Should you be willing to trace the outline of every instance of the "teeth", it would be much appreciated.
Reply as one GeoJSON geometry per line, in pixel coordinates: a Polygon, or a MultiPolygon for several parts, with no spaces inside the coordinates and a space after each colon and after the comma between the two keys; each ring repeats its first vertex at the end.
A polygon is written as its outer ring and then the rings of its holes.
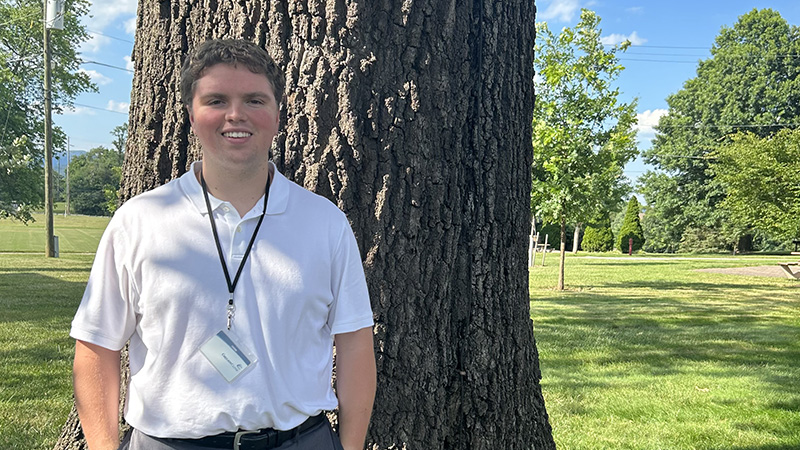
{"type": "Polygon", "coordinates": [[[248,137],[252,134],[251,133],[245,132],[227,132],[222,134],[224,135],[224,136],[232,138],[241,138],[248,137]]]}

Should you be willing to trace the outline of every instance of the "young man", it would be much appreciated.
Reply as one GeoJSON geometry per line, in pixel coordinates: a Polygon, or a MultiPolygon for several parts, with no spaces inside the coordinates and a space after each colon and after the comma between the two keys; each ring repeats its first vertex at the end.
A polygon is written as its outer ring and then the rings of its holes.
{"type": "Polygon", "coordinates": [[[371,310],[359,252],[347,219],[332,203],[285,179],[269,160],[269,150],[279,126],[279,107],[284,87],[283,75],[266,52],[248,41],[214,40],[202,44],[186,59],[182,71],[181,92],[194,132],[201,145],[203,158],[179,179],[129,200],[116,212],[101,241],[86,290],[70,331],[76,342],[74,378],[76,404],[90,450],[227,449],[362,449],[374,400],[375,378],[371,310]],[[120,444],[117,432],[121,349],[129,339],[130,379],[125,417],[134,430],[120,444]],[[323,414],[339,405],[339,442],[323,414]],[[337,350],[337,399],[331,387],[333,341],[337,350]]]}

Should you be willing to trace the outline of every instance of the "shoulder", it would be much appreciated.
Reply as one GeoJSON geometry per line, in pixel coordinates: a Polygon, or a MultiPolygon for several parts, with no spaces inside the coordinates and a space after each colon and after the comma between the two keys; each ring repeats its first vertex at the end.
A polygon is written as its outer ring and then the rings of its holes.
{"type": "MultiPolygon", "coordinates": [[[[344,213],[330,199],[309,190],[288,179],[281,174],[276,174],[277,197],[276,202],[276,212],[280,211],[292,215],[300,215],[308,219],[321,220],[328,224],[331,221],[347,221],[344,213]]],[[[272,197],[269,202],[273,202],[272,197]]]]}
{"type": "Polygon", "coordinates": [[[178,178],[167,183],[133,197],[120,206],[114,214],[109,226],[127,229],[135,229],[157,224],[164,220],[172,220],[169,218],[176,218],[186,211],[186,207],[189,203],[179,184],[178,178]]]}
{"type": "Polygon", "coordinates": [[[177,178],[165,184],[139,194],[133,197],[120,206],[117,213],[126,214],[132,214],[155,209],[160,210],[173,204],[182,199],[183,195],[178,182],[177,178]]]}

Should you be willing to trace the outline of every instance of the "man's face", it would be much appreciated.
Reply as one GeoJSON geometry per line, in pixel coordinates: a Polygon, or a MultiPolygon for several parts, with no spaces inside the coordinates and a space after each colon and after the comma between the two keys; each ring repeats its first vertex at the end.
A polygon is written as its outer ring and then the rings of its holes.
{"type": "Polygon", "coordinates": [[[259,169],[267,165],[270,146],[278,130],[279,118],[279,108],[275,101],[273,88],[265,75],[253,73],[245,67],[236,67],[225,64],[217,64],[205,70],[202,76],[195,84],[194,94],[188,111],[193,130],[200,142],[202,147],[204,165],[211,169],[223,169],[231,171],[259,169]]]}

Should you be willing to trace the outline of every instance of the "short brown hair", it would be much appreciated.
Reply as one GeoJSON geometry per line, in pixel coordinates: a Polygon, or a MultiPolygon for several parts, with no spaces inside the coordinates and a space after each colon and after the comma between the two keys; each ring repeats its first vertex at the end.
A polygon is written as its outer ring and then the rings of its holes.
{"type": "Polygon", "coordinates": [[[238,39],[213,39],[202,43],[188,55],[184,61],[181,72],[180,92],[184,106],[190,106],[193,98],[195,84],[202,77],[205,70],[218,64],[225,64],[233,66],[242,65],[254,73],[265,75],[272,86],[276,104],[280,106],[285,86],[285,78],[283,73],[268,53],[263,49],[249,41],[238,39]]]}

